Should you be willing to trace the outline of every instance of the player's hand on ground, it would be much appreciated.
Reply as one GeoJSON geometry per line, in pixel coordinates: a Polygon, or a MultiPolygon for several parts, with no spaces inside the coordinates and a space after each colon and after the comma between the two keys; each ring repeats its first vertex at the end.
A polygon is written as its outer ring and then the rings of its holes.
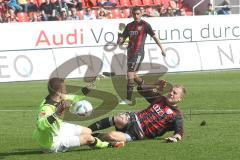
{"type": "Polygon", "coordinates": [[[182,138],[183,137],[179,134],[174,134],[176,135],[165,138],[166,142],[169,143],[174,143],[181,140],[182,138]]]}
{"type": "Polygon", "coordinates": [[[169,137],[165,138],[166,142],[169,143],[174,143],[178,141],[177,138],[173,137],[169,137]]]}

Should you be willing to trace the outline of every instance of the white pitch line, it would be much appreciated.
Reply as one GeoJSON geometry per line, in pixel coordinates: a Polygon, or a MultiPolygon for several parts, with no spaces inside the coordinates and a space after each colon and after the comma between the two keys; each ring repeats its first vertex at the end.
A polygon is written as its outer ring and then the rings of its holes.
{"type": "Polygon", "coordinates": [[[221,111],[226,112],[231,112],[240,111],[239,109],[237,110],[193,110],[191,111],[200,112],[206,112],[204,111],[213,112],[223,112],[221,111]]]}
{"type": "Polygon", "coordinates": [[[38,110],[0,110],[0,112],[36,112],[38,110]]]}

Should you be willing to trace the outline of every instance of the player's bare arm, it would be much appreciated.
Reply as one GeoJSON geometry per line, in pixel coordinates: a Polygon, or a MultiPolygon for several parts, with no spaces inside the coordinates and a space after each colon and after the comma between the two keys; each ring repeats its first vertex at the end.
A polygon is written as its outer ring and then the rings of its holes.
{"type": "Polygon", "coordinates": [[[126,40],[122,37],[119,37],[118,41],[117,42],[118,45],[122,45],[125,41],[126,40]]]}
{"type": "Polygon", "coordinates": [[[152,37],[156,43],[160,48],[162,52],[161,52],[164,57],[166,56],[165,50],[163,48],[161,44],[159,39],[158,39],[156,35],[155,35],[152,37]]]}

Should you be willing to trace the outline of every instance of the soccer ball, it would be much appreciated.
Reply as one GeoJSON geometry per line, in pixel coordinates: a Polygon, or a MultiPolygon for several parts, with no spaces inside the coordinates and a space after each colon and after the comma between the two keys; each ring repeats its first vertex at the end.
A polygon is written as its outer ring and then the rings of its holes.
{"type": "Polygon", "coordinates": [[[93,108],[91,104],[91,103],[86,100],[83,100],[79,101],[72,105],[74,106],[70,107],[70,112],[76,115],[81,116],[90,116],[92,112],[93,108]]]}

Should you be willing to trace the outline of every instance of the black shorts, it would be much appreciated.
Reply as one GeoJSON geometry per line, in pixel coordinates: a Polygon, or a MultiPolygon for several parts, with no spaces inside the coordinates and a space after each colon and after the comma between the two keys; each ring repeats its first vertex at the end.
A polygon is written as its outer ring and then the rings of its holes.
{"type": "Polygon", "coordinates": [[[116,128],[116,132],[117,131],[128,134],[131,138],[131,140],[136,140],[143,139],[144,135],[139,123],[140,123],[138,119],[137,117],[136,119],[136,114],[133,112],[124,112],[126,113],[122,113],[125,114],[128,118],[128,122],[124,128],[120,129],[116,128]]]}
{"type": "Polygon", "coordinates": [[[137,54],[132,57],[128,58],[127,62],[128,68],[128,72],[134,72],[138,71],[141,64],[144,58],[143,54],[137,54]]]}

